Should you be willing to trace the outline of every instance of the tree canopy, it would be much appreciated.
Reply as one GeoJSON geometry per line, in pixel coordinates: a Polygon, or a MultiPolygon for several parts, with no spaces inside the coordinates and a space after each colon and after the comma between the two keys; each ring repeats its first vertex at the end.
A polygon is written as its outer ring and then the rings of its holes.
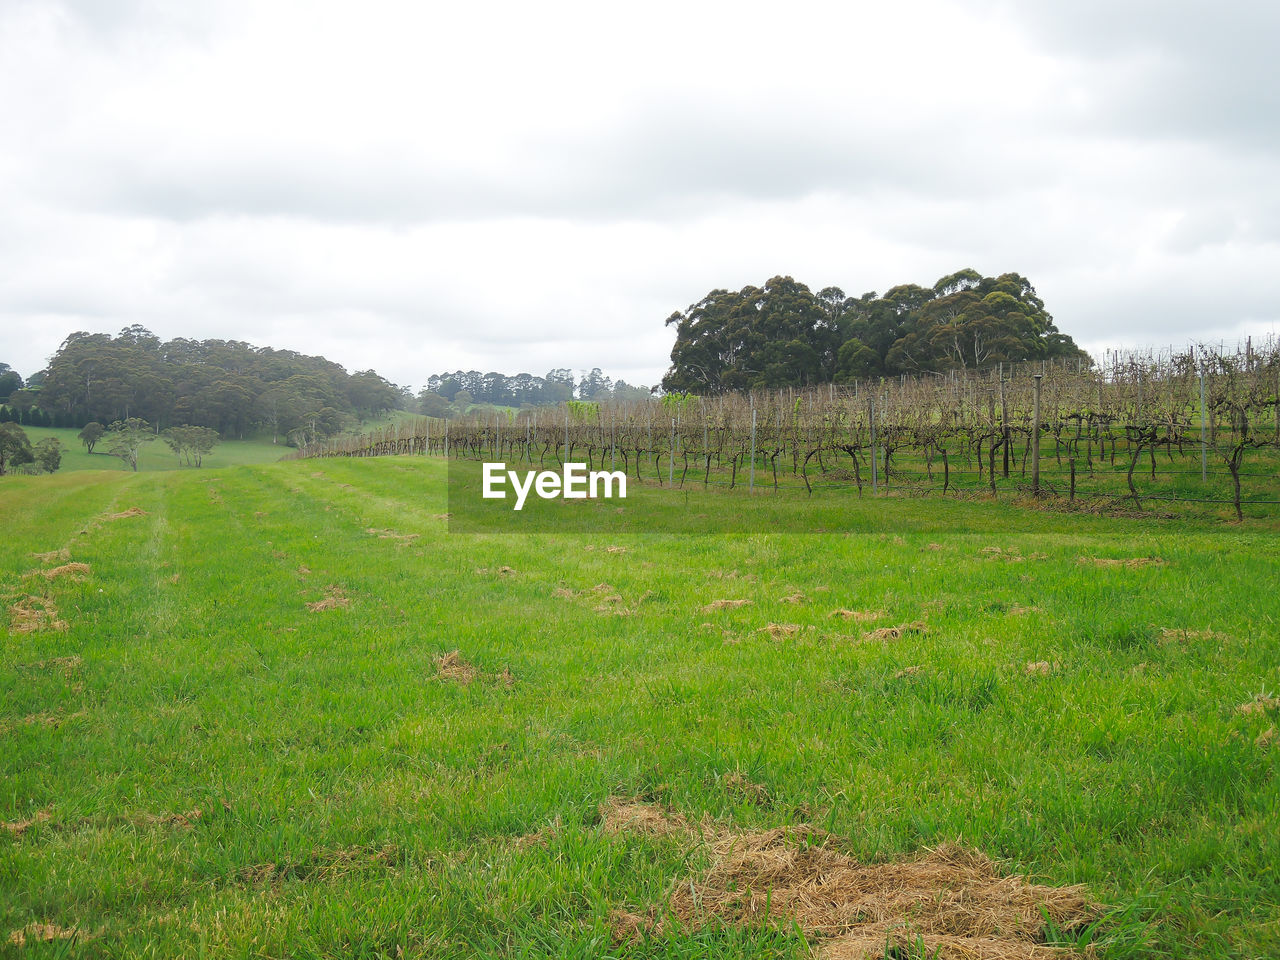
{"type": "Polygon", "coordinates": [[[91,422],[106,424],[140,418],[161,429],[173,426],[197,426],[215,430],[223,437],[242,437],[253,430],[268,430],[277,438],[318,423],[321,410],[335,411],[338,423],[376,417],[405,404],[408,394],[370,369],[349,374],[342,366],[324,358],[235,341],[176,339],[164,342],[142,326],[132,325],[115,336],[77,332],[67,336],[41,377],[31,376],[23,389],[21,378],[7,377],[2,383],[15,385],[7,406],[27,423],[79,427],[91,422]]]}
{"type": "Polygon", "coordinates": [[[1058,331],[1031,283],[1015,272],[987,278],[969,267],[939,279],[931,288],[909,283],[891,288],[882,296],[872,292],[850,298],[837,286],[814,292],[789,276],[774,277],[762,287],[749,286],[737,292],[718,289],[665,321],[678,333],[663,389],[707,393],[849,381],[859,378],[987,366],[1000,361],[1085,356],[1070,337],[1058,331]]]}

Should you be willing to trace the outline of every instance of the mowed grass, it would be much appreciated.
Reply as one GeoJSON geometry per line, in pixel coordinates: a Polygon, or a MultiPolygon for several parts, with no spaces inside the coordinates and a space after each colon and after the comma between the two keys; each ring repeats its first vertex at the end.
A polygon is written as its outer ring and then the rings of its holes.
{"type": "MultiPolygon", "coordinates": [[[[75,428],[22,427],[33,444],[46,437],[56,437],[63,447],[59,472],[91,470],[129,471],[122,460],[107,453],[110,437],[105,437],[96,445],[94,454],[88,454],[75,428]]],[[[236,465],[264,464],[277,461],[293,450],[284,443],[272,444],[269,440],[222,440],[203,460],[203,469],[218,468],[236,465]]],[[[138,467],[139,471],[176,470],[190,470],[158,436],[154,441],[145,444],[140,451],[138,467]]]]}
{"type": "MultiPolygon", "coordinates": [[[[706,853],[672,838],[603,831],[598,808],[611,796],[640,799],[695,820],[746,829],[813,823],[860,861],[899,859],[956,840],[1045,885],[1081,884],[1111,912],[1096,931],[1103,956],[1251,957],[1280,955],[1280,810],[1275,707],[1238,708],[1280,690],[1280,553],[1271,527],[1070,516],[984,502],[849,501],[845,528],[812,535],[448,535],[444,465],[433,459],[295,462],[217,470],[5,478],[0,485],[0,592],[66,627],[0,633],[0,888],[0,948],[22,956],[633,957],[810,956],[823,937],[788,927],[710,925],[617,942],[610,911],[658,909],[706,866],[706,853]],[[478,671],[470,684],[439,676],[436,657],[455,650],[478,671]],[[917,622],[927,631],[867,640],[873,629],[917,622]],[[88,574],[39,575],[68,561],[88,564],[88,574]],[[1087,558],[1163,560],[1139,566],[1099,566],[1087,558]]],[[[725,493],[724,511],[764,509],[765,499],[725,493]]]]}

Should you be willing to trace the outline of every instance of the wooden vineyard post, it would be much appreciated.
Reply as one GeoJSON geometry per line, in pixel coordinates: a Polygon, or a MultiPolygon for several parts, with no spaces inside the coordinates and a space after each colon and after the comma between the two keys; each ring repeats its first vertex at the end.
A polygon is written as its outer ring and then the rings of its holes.
{"type": "Polygon", "coordinates": [[[871,456],[873,491],[873,497],[878,491],[878,473],[876,443],[875,424],[875,415],[874,398],[868,398],[868,405],[870,432],[871,456]]]}
{"type": "Polygon", "coordinates": [[[754,486],[755,461],[756,427],[757,413],[753,404],[752,411],[752,421],[750,441],[750,461],[749,484],[749,493],[753,492],[754,486]]]}
{"type": "Polygon", "coordinates": [[[1202,470],[1202,483],[1207,483],[1207,463],[1205,393],[1203,366],[1199,374],[1200,414],[1200,439],[1202,470]]]}
{"type": "Polygon", "coordinates": [[[673,478],[676,432],[675,434],[676,422],[675,418],[671,418],[671,427],[669,449],[669,460],[668,483],[669,487],[673,485],[673,478]]]}
{"type": "Polygon", "coordinates": [[[1034,391],[1032,437],[1032,481],[1033,495],[1037,497],[1040,495],[1040,423],[1042,374],[1035,374],[1034,379],[1034,391]]]}

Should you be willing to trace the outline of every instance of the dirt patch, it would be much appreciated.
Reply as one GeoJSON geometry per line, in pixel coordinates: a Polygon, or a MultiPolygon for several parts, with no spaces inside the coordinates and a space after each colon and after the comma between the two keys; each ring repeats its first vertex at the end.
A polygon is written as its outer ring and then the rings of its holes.
{"type": "Polygon", "coordinates": [[[114,521],[148,515],[146,511],[135,506],[121,512],[106,515],[103,519],[106,521],[114,521]]]}
{"type": "Polygon", "coordinates": [[[59,618],[57,609],[52,599],[30,595],[20,599],[9,608],[9,630],[13,633],[24,634],[46,629],[50,630],[63,631],[68,629],[67,622],[59,618]]]}
{"type": "Polygon", "coordinates": [[[78,562],[71,562],[46,570],[33,571],[33,575],[38,574],[47,580],[51,581],[57,578],[66,576],[80,581],[91,574],[90,566],[86,563],[78,562]]]}
{"type": "Polygon", "coordinates": [[[14,836],[20,836],[33,826],[46,822],[50,819],[50,812],[47,810],[40,810],[33,814],[31,818],[17,821],[3,823],[3,828],[14,836]]]}
{"type": "Polygon", "coordinates": [[[1077,558],[1077,565],[1090,565],[1102,568],[1136,568],[1165,565],[1166,561],[1159,557],[1113,558],[1086,557],[1082,556],[1077,558]]]}
{"type": "Polygon", "coordinates": [[[15,946],[21,947],[28,943],[47,942],[76,939],[83,940],[91,939],[77,927],[65,928],[52,924],[33,922],[25,927],[12,931],[9,937],[9,943],[15,946]]]}
{"type": "Polygon", "coordinates": [[[479,672],[475,666],[464,659],[457,649],[435,658],[439,678],[465,685],[469,684],[477,678],[479,672]]]}
{"type": "Polygon", "coordinates": [[[36,561],[41,563],[64,562],[70,559],[70,550],[66,546],[57,550],[40,553],[33,553],[32,556],[36,561]]]}
{"type": "Polygon", "coordinates": [[[701,612],[706,613],[714,612],[727,609],[735,609],[754,603],[749,599],[720,599],[707,604],[701,608],[701,612]]]}
{"type": "Polygon", "coordinates": [[[404,545],[410,543],[419,538],[420,534],[412,533],[408,534],[396,532],[388,529],[374,528],[367,528],[366,532],[376,536],[380,539],[395,541],[398,545],[404,545]]]}
{"type": "Polygon", "coordinates": [[[916,621],[911,623],[882,628],[864,633],[862,639],[866,642],[882,642],[899,639],[908,634],[925,635],[928,631],[927,625],[922,621],[916,621]]]}
{"type": "MultiPolygon", "coordinates": [[[[685,818],[646,804],[612,800],[601,807],[604,829],[615,834],[627,831],[659,836],[687,837],[693,845],[705,845],[712,863],[701,875],[675,884],[666,910],[670,920],[685,930],[723,923],[746,926],[797,926],[808,935],[825,938],[818,955],[831,960],[884,957],[889,946],[893,956],[914,957],[913,948],[923,946],[928,957],[1021,960],[1081,956],[1071,951],[1049,948],[1039,942],[1046,917],[1063,931],[1088,923],[1096,913],[1080,886],[1052,887],[1033,884],[1018,876],[1003,876],[981,852],[945,844],[908,861],[864,864],[837,850],[834,837],[808,825],[754,832],[691,824],[685,818]]],[[[609,922],[621,942],[664,931],[657,907],[641,912],[615,911],[609,922]]]]}
{"type": "Polygon", "coordinates": [[[326,591],[326,595],[322,600],[306,603],[307,609],[312,612],[321,612],[329,610],[350,607],[351,599],[345,596],[341,588],[335,585],[330,585],[326,591]]]}
{"type": "Polygon", "coordinates": [[[886,615],[884,611],[860,611],[844,609],[837,609],[828,614],[828,618],[837,618],[857,622],[868,622],[882,618],[886,615]]]}
{"type": "Polygon", "coordinates": [[[1254,697],[1254,699],[1238,707],[1237,712],[1242,715],[1263,715],[1268,711],[1280,708],[1280,697],[1270,696],[1260,693],[1254,697]]]}
{"type": "Polygon", "coordinates": [[[485,567],[475,569],[475,574],[479,576],[488,575],[495,575],[503,577],[515,576],[517,572],[514,568],[504,565],[493,569],[485,567]]]}
{"type": "Polygon", "coordinates": [[[782,624],[769,622],[765,627],[760,628],[760,632],[768,633],[771,639],[776,641],[784,639],[798,634],[802,628],[796,624],[782,624]]]}

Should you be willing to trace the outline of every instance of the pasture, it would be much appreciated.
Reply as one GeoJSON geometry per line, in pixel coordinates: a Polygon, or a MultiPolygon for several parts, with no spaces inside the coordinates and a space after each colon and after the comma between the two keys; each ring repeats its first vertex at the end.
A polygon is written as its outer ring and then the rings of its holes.
{"type": "MultiPolygon", "coordinates": [[[[387,457],[136,473],[75,472],[0,480],[0,949],[19,956],[658,957],[1048,956],[1165,957],[1280,956],[1280,790],[1276,778],[1280,708],[1280,559],[1274,522],[1087,516],[984,500],[827,498],[821,534],[449,534],[444,463],[435,458],[387,457]],[[933,916],[949,896],[981,907],[933,916]],[[893,890],[918,893],[901,911],[893,890]]],[[[716,493],[699,508],[735,521],[778,502],[739,490],[716,493]]],[[[635,488],[653,511],[687,509],[669,489],[635,488]]]]}

